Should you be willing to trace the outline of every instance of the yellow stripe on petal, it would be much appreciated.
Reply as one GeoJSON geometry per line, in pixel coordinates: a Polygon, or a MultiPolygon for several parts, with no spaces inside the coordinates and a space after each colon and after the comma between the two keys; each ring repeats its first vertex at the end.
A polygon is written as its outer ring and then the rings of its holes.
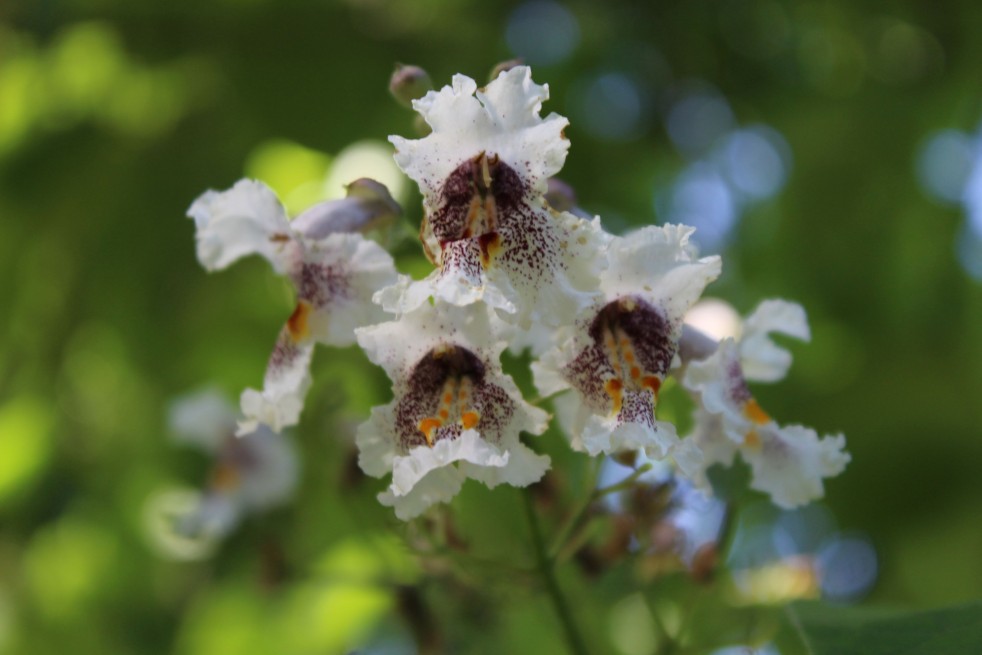
{"type": "Polygon", "coordinates": [[[290,335],[295,342],[299,342],[304,340],[309,337],[309,320],[313,309],[311,304],[304,300],[300,300],[287,322],[287,328],[290,335]]]}
{"type": "Polygon", "coordinates": [[[761,425],[771,422],[771,418],[759,405],[755,399],[752,398],[745,403],[743,410],[744,413],[747,418],[756,424],[761,425]]]}

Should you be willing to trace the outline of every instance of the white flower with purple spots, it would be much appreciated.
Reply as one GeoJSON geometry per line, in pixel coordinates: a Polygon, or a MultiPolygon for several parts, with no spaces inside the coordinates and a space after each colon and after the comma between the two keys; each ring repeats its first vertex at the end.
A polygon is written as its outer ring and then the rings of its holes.
{"type": "Polygon", "coordinates": [[[567,423],[574,447],[594,455],[625,450],[644,450],[651,457],[661,459],[671,454],[688,468],[698,461],[698,453],[679,439],[672,424],[655,419],[659,390],[675,359],[684,314],[721,270],[719,257],[700,258],[689,240],[694,228],[670,224],[662,227],[647,227],[625,237],[611,239],[607,252],[609,267],[602,274],[599,287],[603,295],[577,317],[576,322],[557,337],[557,345],[533,365],[536,386],[544,396],[571,389],[576,401],[564,403],[573,406],[574,414],[567,423]]]}
{"type": "Polygon", "coordinates": [[[729,466],[737,452],[752,468],[751,487],[769,494],[775,504],[787,508],[799,506],[821,497],[824,492],[822,480],[839,474],[850,460],[842,433],[819,438],[815,430],[799,425],[780,425],[763,410],[749,390],[748,381],[776,381],[784,377],[791,363],[791,353],[771,340],[770,333],[777,332],[808,341],[810,334],[804,312],[800,306],[780,300],[770,300],[762,303],[745,322],[740,340],[723,339],[709,357],[687,363],[683,384],[698,400],[692,439],[702,449],[705,468],[717,463],[729,466]]]}
{"type": "Polygon", "coordinates": [[[205,493],[191,510],[179,518],[175,528],[186,536],[210,539],[219,538],[231,532],[246,514],[260,512],[284,503],[292,496],[297,483],[298,465],[296,453],[289,439],[262,426],[247,434],[236,436],[236,411],[224,395],[214,391],[204,391],[180,399],[171,407],[170,424],[176,441],[194,446],[212,455],[214,461],[205,493]]]}
{"type": "Polygon", "coordinates": [[[399,285],[379,293],[378,300],[389,310],[398,313],[413,310],[431,297],[453,304],[465,305],[483,300],[509,321],[527,328],[534,322],[557,326],[569,321],[595,297],[605,238],[598,220],[586,221],[570,213],[553,210],[546,202],[547,180],[563,166],[569,144],[562,131],[569,122],[557,114],[540,117],[541,104],[548,98],[548,87],[533,83],[529,68],[521,66],[502,73],[482,91],[470,77],[454,75],[453,84],[413,102],[415,108],[432,128],[432,133],[419,141],[392,136],[398,166],[419,185],[424,199],[424,221],[420,232],[426,254],[438,268],[424,280],[399,285]]]}
{"type": "Polygon", "coordinates": [[[360,452],[359,464],[366,473],[379,478],[392,472],[392,485],[378,497],[384,505],[393,506],[398,517],[408,521],[436,503],[448,502],[458,492],[465,478],[476,478],[491,487],[504,483],[523,487],[539,480],[549,467],[549,457],[538,455],[521,443],[519,433],[541,434],[547,426],[548,414],[526,403],[512,379],[501,371],[499,357],[506,345],[492,332],[492,320],[485,305],[458,307],[438,302],[433,305],[427,303],[394,321],[357,330],[359,343],[372,361],[384,367],[393,383],[394,399],[387,405],[374,408],[369,420],[359,428],[356,440],[360,452]]]}
{"type": "Polygon", "coordinates": [[[269,261],[276,272],[289,278],[297,292],[297,306],[280,332],[270,357],[262,390],[248,389],[242,394],[241,405],[245,418],[240,427],[246,433],[263,423],[278,431],[297,422],[311,381],[309,371],[315,342],[343,347],[354,343],[354,329],[385,319],[384,311],[370,301],[375,291],[397,280],[392,257],[374,242],[347,230],[374,227],[380,218],[399,210],[380,184],[363,179],[351,187],[348,198],[318,204],[291,221],[273,191],[258,181],[242,180],[225,192],[208,191],[193,203],[187,214],[195,220],[199,260],[207,270],[220,270],[246,255],[259,254],[269,261]],[[371,198],[366,198],[365,188],[372,191],[371,198]]]}

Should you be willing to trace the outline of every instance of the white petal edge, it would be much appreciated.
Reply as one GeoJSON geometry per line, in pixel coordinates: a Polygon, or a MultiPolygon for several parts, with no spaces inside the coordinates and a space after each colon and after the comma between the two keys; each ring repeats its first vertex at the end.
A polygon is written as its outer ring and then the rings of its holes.
{"type": "Polygon", "coordinates": [[[770,333],[776,332],[808,342],[811,335],[805,311],[799,304],[779,299],[762,301],[752,314],[744,321],[742,337],[740,341],[740,357],[745,379],[762,382],[774,382],[784,378],[792,362],[792,356],[786,349],[776,344],[770,337],[770,333]]]}
{"type": "Polygon", "coordinates": [[[240,258],[256,253],[267,259],[280,275],[289,271],[291,259],[292,234],[284,208],[273,191],[260,182],[243,178],[230,189],[222,192],[210,190],[198,197],[189,208],[187,214],[195,222],[198,259],[204,268],[210,271],[223,269],[240,258]],[[276,238],[279,234],[286,238],[276,238]]]}

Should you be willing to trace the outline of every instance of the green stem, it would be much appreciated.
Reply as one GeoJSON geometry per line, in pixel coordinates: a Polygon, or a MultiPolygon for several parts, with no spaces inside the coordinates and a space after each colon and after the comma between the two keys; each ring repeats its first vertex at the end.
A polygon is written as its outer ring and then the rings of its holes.
{"type": "Polygon", "coordinates": [[[650,463],[645,463],[622,481],[603,488],[594,488],[597,472],[595,468],[587,486],[591,490],[573,513],[568,518],[561,527],[553,541],[552,545],[548,552],[552,558],[558,559],[573,534],[582,527],[590,516],[589,511],[593,503],[609,494],[629,489],[644,474],[653,468],[650,463]]]}
{"type": "Polygon", "coordinates": [[[582,638],[578,631],[568,604],[560,589],[555,575],[554,566],[555,562],[547,556],[531,492],[527,487],[522,494],[539,572],[541,576],[556,612],[563,627],[570,652],[576,655],[587,655],[588,651],[582,638]]]}
{"type": "Polygon", "coordinates": [[[640,477],[652,469],[651,463],[645,463],[626,478],[617,483],[598,489],[593,492],[593,501],[609,494],[630,489],[640,477]]]}

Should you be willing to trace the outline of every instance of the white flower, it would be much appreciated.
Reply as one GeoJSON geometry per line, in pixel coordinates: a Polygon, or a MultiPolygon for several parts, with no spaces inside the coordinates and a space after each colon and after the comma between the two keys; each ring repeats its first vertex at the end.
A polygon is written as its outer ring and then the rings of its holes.
{"type": "Polygon", "coordinates": [[[382,503],[394,507],[398,517],[405,520],[416,516],[432,504],[450,501],[467,477],[479,480],[491,487],[504,483],[522,487],[539,480],[549,466],[549,458],[535,454],[518,440],[521,431],[539,435],[546,429],[548,414],[525,403],[512,379],[501,371],[499,357],[505,346],[492,332],[487,307],[480,305],[462,308],[437,302],[434,306],[428,303],[394,321],[357,330],[358,341],[372,361],[384,367],[393,382],[394,400],[387,405],[374,408],[369,420],[359,428],[356,439],[360,453],[359,464],[367,474],[380,478],[391,471],[393,480],[388,490],[379,496],[382,503]]]}
{"type": "Polygon", "coordinates": [[[810,335],[804,313],[800,306],[782,301],[764,301],[745,323],[740,343],[731,338],[721,341],[713,354],[703,360],[690,362],[683,379],[683,385],[697,396],[699,407],[695,414],[695,426],[692,438],[702,451],[706,468],[716,463],[730,465],[737,451],[752,468],[751,487],[769,494],[775,504],[787,508],[805,504],[823,495],[822,479],[839,474],[851,458],[845,451],[845,437],[839,434],[819,438],[815,430],[799,425],[780,426],[760,407],[747,386],[747,380],[775,381],[786,375],[792,355],[769,339],[769,332],[779,332],[807,340],[810,335]]]}
{"type": "Polygon", "coordinates": [[[569,422],[573,447],[593,455],[633,449],[645,450],[650,457],[661,459],[679,447],[678,458],[690,470],[699,455],[688,445],[682,447],[672,424],[655,419],[658,392],[675,358],[684,314],[721,270],[719,257],[698,258],[695,247],[688,242],[694,228],[676,225],[647,227],[625,237],[612,239],[607,250],[609,265],[600,278],[602,297],[580,314],[573,327],[557,339],[557,346],[532,365],[536,386],[545,396],[570,388],[575,396],[575,414],[569,422]]]}
{"type": "Polygon", "coordinates": [[[287,438],[262,426],[244,436],[235,436],[236,412],[223,394],[213,391],[204,391],[178,400],[171,408],[170,423],[176,440],[193,445],[214,455],[214,462],[206,492],[198,504],[179,519],[177,527],[183,533],[204,538],[217,538],[228,534],[238,523],[244,514],[262,511],[285,502],[292,494],[296,486],[298,463],[293,446],[287,438]]]}
{"type": "Polygon", "coordinates": [[[251,432],[261,423],[278,430],[297,423],[310,382],[309,368],[315,342],[338,346],[354,344],[354,329],[384,319],[384,312],[370,301],[374,291],[397,281],[393,260],[380,246],[356,233],[335,231],[339,229],[369,228],[398,208],[379,184],[363,179],[349,188],[349,198],[316,205],[292,222],[273,192],[259,181],[243,180],[225,192],[208,191],[195,201],[187,213],[196,221],[199,261],[209,270],[220,270],[243,256],[256,253],[266,258],[277,272],[290,278],[297,292],[297,305],[276,341],[265,375],[263,390],[246,389],[240,403],[245,419],[241,425],[242,432],[251,432]]]}
{"type": "Polygon", "coordinates": [[[509,320],[527,328],[533,321],[555,326],[569,321],[595,294],[604,237],[598,220],[586,221],[567,212],[557,212],[546,204],[547,179],[561,169],[570,143],[561,133],[569,121],[555,114],[540,118],[541,105],[548,97],[548,87],[533,84],[529,68],[521,66],[502,73],[482,91],[467,76],[455,75],[451,86],[430,93],[412,104],[432,128],[432,133],[419,141],[390,136],[397,150],[395,158],[401,169],[419,185],[424,198],[424,221],[420,235],[427,255],[439,268],[424,280],[386,290],[377,297],[392,312],[410,311],[432,296],[453,304],[464,305],[483,300],[509,320]]]}

